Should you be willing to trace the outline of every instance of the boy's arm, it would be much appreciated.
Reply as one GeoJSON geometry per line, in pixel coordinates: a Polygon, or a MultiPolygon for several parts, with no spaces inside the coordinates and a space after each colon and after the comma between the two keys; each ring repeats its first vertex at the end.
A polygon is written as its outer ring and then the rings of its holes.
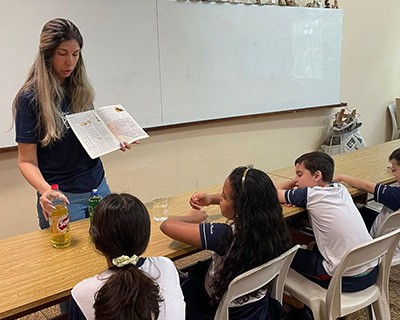
{"type": "Polygon", "coordinates": [[[295,181],[293,180],[288,180],[286,181],[281,183],[276,186],[276,187],[278,190],[281,189],[291,189],[295,187],[295,181]]]}
{"type": "Polygon", "coordinates": [[[275,188],[277,188],[277,192],[278,198],[280,203],[285,204],[287,203],[285,196],[287,189],[291,189],[295,187],[295,181],[293,180],[288,180],[286,181],[281,183],[275,188]]]}
{"type": "Polygon", "coordinates": [[[343,182],[348,184],[358,189],[374,194],[376,183],[373,183],[366,180],[342,174],[336,174],[333,179],[334,181],[339,182],[343,182]]]}
{"type": "Polygon", "coordinates": [[[278,198],[280,203],[285,204],[287,203],[285,198],[285,194],[286,190],[282,189],[278,189],[277,192],[278,198]]]}

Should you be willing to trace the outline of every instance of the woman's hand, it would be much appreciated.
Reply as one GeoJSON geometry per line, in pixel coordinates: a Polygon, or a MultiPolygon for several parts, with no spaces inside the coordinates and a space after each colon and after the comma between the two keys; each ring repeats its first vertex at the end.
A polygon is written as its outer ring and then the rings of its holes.
{"type": "Polygon", "coordinates": [[[55,208],[52,203],[52,202],[55,198],[59,198],[63,200],[66,205],[70,203],[67,197],[62,193],[58,191],[54,190],[47,190],[39,197],[39,202],[42,208],[43,213],[46,220],[48,220],[49,215],[55,208]]]}
{"type": "Polygon", "coordinates": [[[133,144],[140,144],[140,141],[136,141],[131,144],[126,142],[120,142],[120,150],[124,152],[127,150],[130,150],[133,144]]]}

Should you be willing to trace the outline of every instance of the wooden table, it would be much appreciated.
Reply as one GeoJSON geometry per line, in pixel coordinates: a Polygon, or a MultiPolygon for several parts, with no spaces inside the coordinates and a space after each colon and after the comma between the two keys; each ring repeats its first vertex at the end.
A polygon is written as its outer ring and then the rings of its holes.
{"type": "MultiPolygon", "coordinates": [[[[377,182],[386,184],[395,182],[396,180],[390,169],[388,169],[389,162],[388,158],[392,151],[400,147],[400,140],[394,140],[385,143],[368,147],[352,152],[333,156],[335,163],[335,173],[339,173],[346,174],[373,182],[377,182]]],[[[293,179],[295,175],[294,164],[292,166],[269,172],[271,177],[277,177],[293,179]]],[[[353,187],[347,186],[352,197],[366,193],[363,191],[353,187]]]]}
{"type": "MultiPolygon", "coordinates": [[[[93,249],[88,235],[89,223],[88,219],[71,223],[72,243],[70,247],[62,249],[51,248],[49,230],[41,230],[0,240],[0,319],[13,319],[67,299],[73,286],[83,279],[90,277],[106,269],[105,259],[93,249]]],[[[336,164],[336,172],[349,174],[375,182],[389,183],[395,180],[392,174],[387,168],[389,155],[392,151],[400,146],[400,139],[383,144],[369,147],[350,153],[334,156],[336,164]]],[[[159,223],[152,221],[151,237],[149,246],[145,253],[146,256],[166,256],[174,260],[194,252],[195,248],[170,239],[159,230],[159,223]]],[[[182,214],[189,209],[188,201],[191,193],[186,193],[169,199],[169,214],[182,214]]],[[[278,185],[283,181],[294,177],[294,166],[270,172],[271,179],[278,185]]],[[[210,221],[224,221],[220,214],[218,205],[206,208],[210,221]]],[[[295,207],[282,207],[285,218],[293,216],[305,210],[295,207]]],[[[201,191],[216,193],[221,191],[221,184],[201,191]]],[[[349,188],[351,195],[355,196],[363,192],[354,188],[349,188]]]]}
{"type": "MultiPolygon", "coordinates": [[[[90,277],[103,271],[106,267],[105,258],[95,251],[90,241],[88,231],[90,222],[86,219],[70,223],[72,239],[71,246],[63,249],[56,249],[51,247],[49,230],[40,230],[0,240],[0,253],[1,257],[0,264],[0,319],[13,319],[25,315],[66,300],[69,296],[71,288],[83,279],[90,277]]],[[[193,247],[171,239],[163,234],[159,229],[160,223],[152,220],[150,243],[144,255],[149,256],[165,256],[174,260],[183,257],[196,251],[193,247]]],[[[169,214],[181,214],[189,210],[189,198],[192,193],[186,193],[169,199],[169,214]]],[[[205,209],[209,215],[209,221],[226,221],[220,214],[219,206],[211,206],[205,209]]],[[[284,207],[284,216],[291,216],[304,210],[294,207],[284,207]]],[[[205,192],[216,193],[221,192],[221,185],[201,190],[205,192]]],[[[275,178],[275,183],[287,178],[275,178]]]]}

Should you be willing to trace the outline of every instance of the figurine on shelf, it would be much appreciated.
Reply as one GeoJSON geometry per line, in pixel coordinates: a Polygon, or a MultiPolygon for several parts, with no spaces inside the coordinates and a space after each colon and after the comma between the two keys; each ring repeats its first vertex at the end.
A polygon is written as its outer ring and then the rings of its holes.
{"type": "Polygon", "coordinates": [[[330,5],[329,0],[325,0],[325,8],[330,8],[330,5]]]}
{"type": "Polygon", "coordinates": [[[321,6],[319,2],[317,0],[313,0],[315,1],[309,3],[306,5],[307,7],[318,8],[321,6]]]}
{"type": "Polygon", "coordinates": [[[339,7],[338,0],[334,0],[334,3],[332,5],[332,9],[339,9],[339,7]]]}
{"type": "Polygon", "coordinates": [[[281,6],[286,6],[287,5],[285,0],[278,0],[278,5],[281,6]]]}
{"type": "Polygon", "coordinates": [[[295,7],[299,5],[297,4],[296,4],[295,0],[286,0],[287,7],[288,6],[290,6],[295,7]]]}

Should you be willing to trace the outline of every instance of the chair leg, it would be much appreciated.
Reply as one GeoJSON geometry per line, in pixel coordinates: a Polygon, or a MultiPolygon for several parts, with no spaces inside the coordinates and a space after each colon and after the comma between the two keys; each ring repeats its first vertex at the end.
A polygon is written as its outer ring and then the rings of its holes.
{"type": "Polygon", "coordinates": [[[387,299],[385,299],[384,295],[377,299],[377,301],[375,301],[372,305],[372,311],[373,309],[372,316],[375,317],[371,319],[381,320],[384,320],[391,319],[390,312],[390,307],[387,299]]]}
{"type": "Polygon", "coordinates": [[[368,320],[375,320],[374,312],[372,306],[373,305],[369,305],[366,309],[367,317],[368,320]]]}

